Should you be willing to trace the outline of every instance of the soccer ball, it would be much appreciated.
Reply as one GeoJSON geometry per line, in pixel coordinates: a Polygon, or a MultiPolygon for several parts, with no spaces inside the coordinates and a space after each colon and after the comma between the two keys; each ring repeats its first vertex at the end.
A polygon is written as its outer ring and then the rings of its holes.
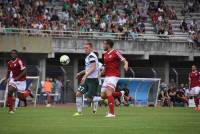
{"type": "Polygon", "coordinates": [[[69,56],[65,55],[62,55],[60,58],[60,62],[62,65],[66,65],[69,64],[70,60],[69,56]]]}

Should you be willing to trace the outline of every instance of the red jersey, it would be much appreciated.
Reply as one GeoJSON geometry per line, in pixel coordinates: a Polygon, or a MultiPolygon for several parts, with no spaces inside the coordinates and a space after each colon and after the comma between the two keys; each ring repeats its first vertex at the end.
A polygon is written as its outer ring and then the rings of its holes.
{"type": "MultiPolygon", "coordinates": [[[[23,63],[21,59],[17,58],[15,59],[17,60],[13,61],[12,60],[8,62],[8,71],[9,71],[13,74],[10,76],[14,79],[20,75],[21,72],[22,74],[22,70],[24,70],[26,68],[23,63]]],[[[26,75],[24,75],[18,79],[18,81],[22,81],[26,80],[26,75]]]]}
{"type": "Polygon", "coordinates": [[[198,86],[200,86],[200,81],[199,83],[200,77],[200,72],[196,71],[193,71],[189,73],[189,79],[191,82],[190,88],[191,87],[192,88],[198,86]]]}
{"type": "Polygon", "coordinates": [[[122,62],[125,58],[121,55],[121,53],[116,50],[113,49],[113,50],[105,52],[103,55],[103,59],[105,66],[105,76],[113,76],[120,77],[120,66],[121,60],[122,62]]]}

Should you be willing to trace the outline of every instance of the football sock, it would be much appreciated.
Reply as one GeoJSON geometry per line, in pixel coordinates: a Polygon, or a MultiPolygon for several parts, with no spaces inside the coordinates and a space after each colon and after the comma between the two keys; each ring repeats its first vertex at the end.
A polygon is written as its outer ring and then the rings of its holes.
{"type": "Polygon", "coordinates": [[[113,97],[121,97],[122,95],[122,93],[120,92],[114,92],[112,93],[113,97]]]}
{"type": "Polygon", "coordinates": [[[82,97],[76,97],[76,102],[77,112],[81,113],[82,111],[82,97]]]}
{"type": "Polygon", "coordinates": [[[98,101],[102,100],[101,97],[97,96],[96,96],[94,97],[93,98],[93,104],[94,102],[93,107],[93,111],[95,111],[96,113],[98,106],[98,101]]]}
{"type": "Polygon", "coordinates": [[[107,97],[108,101],[109,111],[109,113],[114,114],[114,97],[112,95],[107,97]]]}
{"type": "Polygon", "coordinates": [[[198,97],[194,97],[194,101],[197,108],[199,104],[199,98],[198,97]]]}
{"type": "Polygon", "coordinates": [[[7,98],[8,108],[9,106],[9,111],[13,111],[13,96],[9,95],[7,98]]]}

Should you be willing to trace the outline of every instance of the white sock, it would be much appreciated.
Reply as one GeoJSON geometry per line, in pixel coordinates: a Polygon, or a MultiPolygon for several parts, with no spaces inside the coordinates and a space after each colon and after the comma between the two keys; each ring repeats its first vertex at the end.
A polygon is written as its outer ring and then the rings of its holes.
{"type": "Polygon", "coordinates": [[[104,100],[99,96],[94,96],[93,98],[93,102],[97,101],[98,102],[102,100],[104,100]]]}
{"type": "Polygon", "coordinates": [[[19,100],[19,98],[15,98],[15,108],[18,108],[19,100]]]}
{"type": "Polygon", "coordinates": [[[93,103],[94,103],[93,107],[93,111],[97,111],[98,106],[98,102],[102,100],[102,98],[98,96],[94,96],[96,97],[93,97],[93,103]]]}
{"type": "Polygon", "coordinates": [[[76,102],[77,112],[81,113],[82,111],[82,97],[76,97],[76,102]]]}

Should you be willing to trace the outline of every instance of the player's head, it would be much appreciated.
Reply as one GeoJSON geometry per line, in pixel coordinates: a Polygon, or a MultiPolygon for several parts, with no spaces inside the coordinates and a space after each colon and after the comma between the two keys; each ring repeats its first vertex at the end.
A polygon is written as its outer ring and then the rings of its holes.
{"type": "Polygon", "coordinates": [[[92,43],[86,43],[84,46],[84,50],[86,54],[90,54],[93,50],[93,46],[92,43]]]}
{"type": "Polygon", "coordinates": [[[112,40],[108,39],[109,40],[105,40],[103,43],[103,47],[104,51],[106,51],[113,48],[114,44],[114,42],[112,40]]]}
{"type": "Polygon", "coordinates": [[[10,51],[10,55],[13,60],[15,60],[18,56],[18,51],[13,49],[13,50],[10,51]]]}
{"type": "Polygon", "coordinates": [[[196,65],[192,65],[192,71],[196,71],[197,70],[196,65]]]}

